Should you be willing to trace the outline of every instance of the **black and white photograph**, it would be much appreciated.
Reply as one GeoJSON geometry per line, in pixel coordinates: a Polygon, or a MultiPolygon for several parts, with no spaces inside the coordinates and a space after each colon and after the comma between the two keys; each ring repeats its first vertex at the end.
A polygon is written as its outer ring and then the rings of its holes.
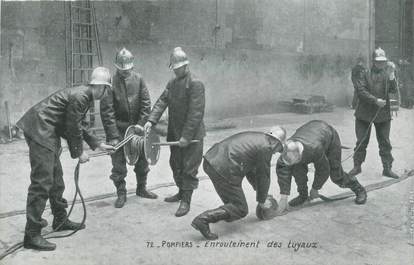
{"type": "Polygon", "coordinates": [[[0,265],[187,265],[210,264],[249,265],[253,264],[314,265],[414,265],[414,0],[40,0],[0,0],[0,265]]]}

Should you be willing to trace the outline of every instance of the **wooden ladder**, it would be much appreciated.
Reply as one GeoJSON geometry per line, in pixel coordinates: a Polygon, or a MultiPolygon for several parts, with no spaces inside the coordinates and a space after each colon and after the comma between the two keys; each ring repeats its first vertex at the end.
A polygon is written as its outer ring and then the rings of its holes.
{"type": "MultiPolygon", "coordinates": [[[[66,52],[66,82],[68,87],[72,87],[88,83],[92,70],[97,66],[102,66],[103,62],[96,19],[95,9],[92,1],[86,0],[79,1],[69,1],[64,3],[65,7],[66,35],[66,44],[65,48],[66,52]]],[[[99,129],[94,127],[95,125],[95,116],[100,114],[99,112],[95,112],[95,101],[91,105],[89,113],[89,126],[93,129],[99,129]]]]}

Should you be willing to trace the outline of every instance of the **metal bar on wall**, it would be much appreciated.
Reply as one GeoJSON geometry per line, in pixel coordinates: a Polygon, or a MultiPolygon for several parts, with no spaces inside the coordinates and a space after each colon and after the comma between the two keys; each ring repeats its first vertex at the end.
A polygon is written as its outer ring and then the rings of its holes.
{"type": "Polygon", "coordinates": [[[2,44],[1,37],[2,33],[1,32],[2,32],[1,21],[1,15],[2,17],[1,12],[2,0],[0,0],[0,58],[2,57],[2,52],[1,54],[2,48],[2,44]]]}
{"type": "Polygon", "coordinates": [[[13,139],[12,130],[10,114],[8,101],[6,99],[5,103],[5,107],[7,123],[8,130],[9,136],[9,140],[11,141],[13,139]]]}
{"type": "Polygon", "coordinates": [[[400,0],[399,4],[400,4],[399,8],[400,14],[400,21],[399,30],[400,28],[399,37],[400,44],[399,46],[400,50],[399,59],[405,60],[407,55],[406,45],[406,9],[405,11],[406,4],[406,0],[400,0]]]}
{"type": "MultiPolygon", "coordinates": [[[[414,1],[412,0],[410,2],[411,7],[411,11],[409,12],[411,19],[412,20],[408,23],[411,23],[411,36],[410,40],[413,41],[414,41],[414,1]]],[[[411,63],[412,71],[414,74],[414,48],[411,44],[411,63]]]]}
{"type": "Polygon", "coordinates": [[[75,77],[73,73],[74,56],[73,52],[74,44],[73,31],[72,14],[72,4],[73,3],[69,2],[69,8],[70,26],[70,36],[71,50],[70,48],[71,54],[71,61],[70,63],[71,67],[70,71],[71,81],[71,85],[72,87],[75,82],[75,77]]]}
{"type": "Polygon", "coordinates": [[[371,65],[371,56],[375,48],[375,5],[374,1],[376,0],[368,0],[368,6],[369,26],[369,34],[368,47],[367,64],[368,66],[371,65]]]}
{"type": "Polygon", "coordinates": [[[71,17],[70,9],[71,11],[70,2],[63,1],[65,2],[62,2],[64,7],[65,21],[65,54],[66,74],[66,87],[71,87],[72,85],[72,65],[71,51],[72,53],[71,46],[71,20],[70,15],[71,17]]]}
{"type": "Polygon", "coordinates": [[[303,26],[302,24],[303,30],[303,37],[302,50],[304,54],[306,51],[306,47],[307,43],[306,36],[307,26],[306,28],[307,19],[306,4],[306,0],[303,0],[303,26]]]}
{"type": "Polygon", "coordinates": [[[220,0],[216,0],[215,3],[215,20],[214,37],[214,47],[217,48],[218,48],[217,45],[217,37],[219,28],[218,15],[218,1],[220,0]]]}
{"type": "Polygon", "coordinates": [[[96,13],[95,9],[94,4],[93,2],[90,2],[90,4],[92,16],[94,26],[95,38],[96,48],[98,59],[99,66],[101,66],[103,65],[103,61],[101,49],[99,37],[98,27],[96,17],[96,13]]]}

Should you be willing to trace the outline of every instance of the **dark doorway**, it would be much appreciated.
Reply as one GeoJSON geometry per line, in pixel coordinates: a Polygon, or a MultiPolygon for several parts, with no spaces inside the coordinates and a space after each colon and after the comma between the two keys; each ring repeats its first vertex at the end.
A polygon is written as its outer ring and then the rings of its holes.
{"type": "Polygon", "coordinates": [[[382,0],[375,0],[375,47],[381,47],[386,51],[387,57],[398,65],[399,71],[398,73],[399,79],[401,106],[412,108],[414,101],[414,51],[413,44],[414,38],[413,34],[414,20],[414,0],[398,0],[394,1],[382,0]]]}

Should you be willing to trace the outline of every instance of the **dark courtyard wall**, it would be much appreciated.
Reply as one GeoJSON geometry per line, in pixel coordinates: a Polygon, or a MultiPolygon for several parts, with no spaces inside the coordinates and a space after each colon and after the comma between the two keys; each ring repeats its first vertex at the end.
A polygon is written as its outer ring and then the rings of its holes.
{"type": "MultiPolygon", "coordinates": [[[[352,0],[217,0],[159,0],[155,1],[113,2],[95,2],[100,38],[105,66],[114,69],[113,60],[116,50],[124,46],[135,54],[136,69],[142,73],[151,90],[154,101],[161,92],[169,78],[173,76],[167,67],[170,50],[176,46],[182,46],[189,56],[192,72],[205,82],[207,93],[207,115],[218,117],[276,111],[280,110],[276,102],[301,94],[320,93],[339,105],[344,105],[351,89],[349,70],[356,55],[367,55],[368,45],[368,1],[352,0]]],[[[12,120],[16,121],[32,104],[61,87],[65,86],[64,4],[60,2],[2,2],[1,15],[0,125],[4,125],[4,101],[8,100],[12,109],[12,120]]]]}

